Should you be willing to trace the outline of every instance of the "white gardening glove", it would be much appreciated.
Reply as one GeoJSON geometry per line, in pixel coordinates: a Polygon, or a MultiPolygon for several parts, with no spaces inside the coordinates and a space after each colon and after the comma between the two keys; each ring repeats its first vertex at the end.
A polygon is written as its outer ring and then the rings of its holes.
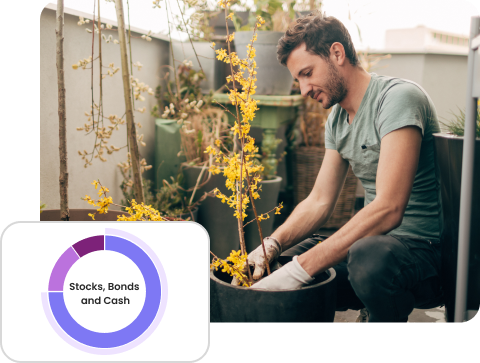
{"type": "Polygon", "coordinates": [[[254,284],[251,289],[280,290],[291,290],[298,289],[303,286],[310,283],[314,280],[301,266],[297,260],[298,256],[294,256],[292,261],[270,275],[264,278],[260,281],[254,284]]]}
{"type": "MultiPolygon", "coordinates": [[[[256,280],[260,279],[263,275],[265,271],[266,267],[264,254],[263,249],[261,244],[252,252],[248,256],[248,264],[254,267],[253,279],[256,280]]],[[[271,237],[267,237],[263,239],[265,250],[269,263],[271,264],[279,257],[282,252],[281,246],[277,240],[271,237]]],[[[235,278],[232,279],[232,285],[238,285],[241,283],[235,278]]],[[[272,271],[282,265],[273,264],[271,269],[272,271]]],[[[248,272],[245,265],[243,273],[248,276],[247,274],[248,272]]]]}

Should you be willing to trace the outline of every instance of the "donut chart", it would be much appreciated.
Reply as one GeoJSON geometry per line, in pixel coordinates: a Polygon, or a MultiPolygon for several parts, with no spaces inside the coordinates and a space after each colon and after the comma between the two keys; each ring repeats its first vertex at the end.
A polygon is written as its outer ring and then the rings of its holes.
{"type": "Polygon", "coordinates": [[[42,293],[44,309],[51,324],[60,336],[66,341],[80,349],[99,354],[117,353],[119,350],[124,351],[132,348],[147,338],[158,324],[165,309],[166,297],[166,281],[163,269],[158,258],[144,242],[134,236],[122,231],[111,229],[106,229],[106,234],[92,236],[78,241],[65,250],[55,264],[51,273],[48,285],[48,291],[42,293]],[[145,300],[139,315],[127,326],[117,331],[104,333],[92,331],[79,324],[71,315],[66,306],[64,296],[64,282],[71,267],[84,256],[90,253],[106,251],[119,253],[130,259],[138,268],[143,276],[145,283],[145,300]]]}

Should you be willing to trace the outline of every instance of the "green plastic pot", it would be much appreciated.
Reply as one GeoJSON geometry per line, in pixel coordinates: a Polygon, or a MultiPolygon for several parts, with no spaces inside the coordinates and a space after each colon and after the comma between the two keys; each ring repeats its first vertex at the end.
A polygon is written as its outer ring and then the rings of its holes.
{"type": "Polygon", "coordinates": [[[178,156],[181,149],[180,125],[178,124],[176,120],[156,119],[155,122],[155,155],[154,160],[155,182],[156,189],[160,189],[163,185],[163,180],[171,181],[170,176],[176,179],[181,164],[186,160],[184,156],[178,156]]]}

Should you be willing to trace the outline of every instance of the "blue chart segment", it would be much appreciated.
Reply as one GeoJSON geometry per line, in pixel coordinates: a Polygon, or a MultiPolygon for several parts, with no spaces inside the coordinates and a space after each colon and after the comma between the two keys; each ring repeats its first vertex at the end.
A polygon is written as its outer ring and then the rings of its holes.
{"type": "Polygon", "coordinates": [[[87,238],[78,242],[67,249],[61,256],[54,267],[49,281],[48,302],[55,321],[66,334],[77,342],[92,348],[114,348],[124,346],[142,336],[152,324],[158,315],[162,300],[162,284],[157,267],[150,256],[138,245],[122,237],[110,235],[100,235],[87,238]],[[72,318],[66,306],[64,298],[63,285],[69,269],[82,257],[89,253],[102,250],[120,253],[133,261],[142,273],[145,283],[146,294],[144,304],[141,311],[135,320],[127,326],[117,331],[105,333],[96,332],[85,328],[72,318]]]}

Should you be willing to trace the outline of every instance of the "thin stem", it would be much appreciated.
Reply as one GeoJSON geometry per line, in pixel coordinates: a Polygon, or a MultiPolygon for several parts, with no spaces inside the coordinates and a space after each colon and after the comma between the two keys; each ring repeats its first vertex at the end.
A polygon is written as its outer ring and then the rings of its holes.
{"type": "Polygon", "coordinates": [[[229,113],[234,117],[236,116],[231,112],[224,106],[218,102],[219,101],[214,100],[215,103],[222,107],[225,111],[229,113]]]}
{"type": "MultiPolygon", "coordinates": [[[[248,173],[246,173],[247,183],[249,191],[250,198],[255,217],[255,219],[257,222],[258,229],[262,247],[264,254],[265,263],[267,270],[267,275],[271,274],[269,263],[266,252],[263,240],[263,234],[262,230],[255,205],[254,200],[250,186],[250,179],[248,173]]],[[[271,211],[267,213],[267,214],[271,212],[271,211]]]]}
{"type": "Polygon", "coordinates": [[[191,205],[193,201],[195,193],[196,193],[197,188],[200,183],[202,177],[206,168],[207,164],[205,163],[198,177],[193,191],[189,202],[189,205],[191,205]]]}
{"type": "Polygon", "coordinates": [[[170,48],[173,65],[174,76],[176,84],[177,91],[176,94],[177,102],[180,99],[179,94],[180,91],[179,80],[177,76],[176,67],[173,49],[171,34],[171,29],[170,25],[171,25],[169,18],[168,5],[168,0],[166,0],[165,3],[167,16],[168,28],[168,32],[170,48]]]}
{"type": "MultiPolygon", "coordinates": [[[[249,224],[254,222],[255,220],[256,222],[256,218],[253,219],[244,224],[244,228],[245,227],[249,224]]],[[[274,209],[278,208],[276,207],[271,210],[265,213],[262,213],[262,215],[264,214],[268,214],[267,215],[272,212],[276,210],[274,209]]]]}
{"type": "MultiPolygon", "coordinates": [[[[205,73],[202,67],[197,54],[191,38],[189,33],[187,33],[188,35],[189,40],[191,44],[193,50],[195,54],[197,61],[199,64],[201,70],[204,75],[205,73]]],[[[179,0],[177,0],[178,5],[180,10],[183,22],[185,26],[185,29],[187,29],[187,26],[185,21],[184,18],[183,12],[180,5],[179,0]]]]}

